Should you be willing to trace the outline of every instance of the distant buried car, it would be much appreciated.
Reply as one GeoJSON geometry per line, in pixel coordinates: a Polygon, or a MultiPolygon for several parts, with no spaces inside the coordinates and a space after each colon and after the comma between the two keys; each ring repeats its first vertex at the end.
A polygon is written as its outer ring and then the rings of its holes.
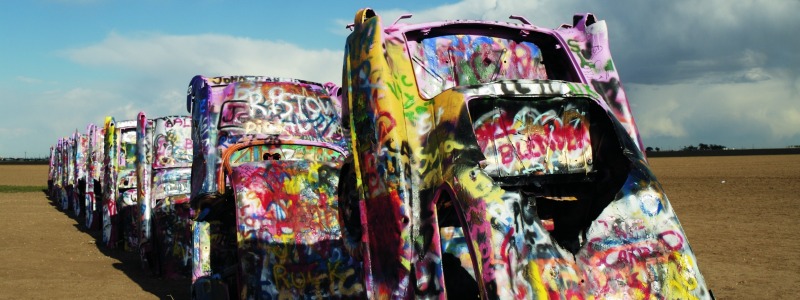
{"type": "Polygon", "coordinates": [[[82,217],[85,212],[86,176],[86,166],[88,155],[87,151],[88,147],[88,135],[79,133],[77,129],[72,138],[74,142],[72,154],[75,158],[71,161],[74,165],[73,168],[74,186],[72,194],[70,198],[72,210],[72,214],[77,218],[82,217]]]}
{"type": "Polygon", "coordinates": [[[137,118],[137,153],[136,167],[137,173],[138,207],[136,214],[138,234],[138,248],[143,264],[154,272],[168,278],[189,277],[191,273],[192,235],[192,213],[189,203],[192,155],[191,118],[187,116],[170,116],[148,119],[142,111],[137,118]]]}
{"type": "Polygon", "coordinates": [[[87,136],[88,140],[87,145],[86,177],[85,190],[85,224],[86,228],[94,230],[100,228],[102,207],[102,189],[104,153],[104,129],[94,124],[89,124],[87,128],[87,136]]]}
{"type": "Polygon", "coordinates": [[[137,197],[135,168],[136,132],[136,120],[130,120],[117,122],[111,117],[107,117],[105,122],[103,186],[102,223],[103,243],[107,248],[115,248],[121,245],[130,250],[134,249],[138,243],[132,239],[139,236],[135,234],[133,214],[131,214],[131,207],[135,205],[137,197]]]}

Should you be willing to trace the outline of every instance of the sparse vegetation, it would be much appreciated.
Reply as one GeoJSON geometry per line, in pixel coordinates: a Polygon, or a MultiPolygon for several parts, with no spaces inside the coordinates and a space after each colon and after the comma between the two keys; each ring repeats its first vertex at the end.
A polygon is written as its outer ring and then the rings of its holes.
{"type": "Polygon", "coordinates": [[[40,192],[47,189],[47,187],[45,186],[22,186],[4,185],[0,185],[0,193],[13,193],[36,192],[40,192]]]}
{"type": "Polygon", "coordinates": [[[685,151],[706,150],[727,150],[727,147],[722,145],[700,143],[698,146],[691,145],[683,147],[681,150],[685,151]]]}

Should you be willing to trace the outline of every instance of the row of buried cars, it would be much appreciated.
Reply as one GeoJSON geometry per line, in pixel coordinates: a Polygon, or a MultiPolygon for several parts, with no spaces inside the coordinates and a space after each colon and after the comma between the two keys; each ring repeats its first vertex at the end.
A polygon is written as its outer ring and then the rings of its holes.
{"type": "Polygon", "coordinates": [[[62,208],[86,219],[86,228],[102,230],[102,245],[139,251],[143,267],[163,277],[192,277],[191,294],[196,299],[348,298],[623,299],[679,298],[684,299],[712,298],[684,233],[658,181],[651,172],[609,49],[606,23],[589,14],[576,15],[571,23],[555,29],[538,28],[522,17],[512,16],[512,23],[463,20],[410,24],[401,19],[386,27],[371,8],[358,11],[345,46],[342,85],[260,76],[195,77],[190,82],[186,106],[191,116],[151,117],[141,112],[136,120],[120,121],[107,117],[105,124],[60,140],[51,150],[51,196],[62,208]]]}

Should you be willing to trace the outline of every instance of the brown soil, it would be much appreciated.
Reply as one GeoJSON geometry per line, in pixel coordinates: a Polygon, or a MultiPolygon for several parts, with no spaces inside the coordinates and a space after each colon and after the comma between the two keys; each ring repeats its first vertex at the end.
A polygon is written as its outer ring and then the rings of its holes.
{"type": "MultiPolygon", "coordinates": [[[[767,156],[694,157],[678,158],[650,158],[653,170],[661,182],[685,230],[707,284],[718,299],[763,299],[792,298],[800,284],[800,169],[800,155],[773,155],[767,156]]],[[[99,233],[85,231],[80,223],[52,205],[43,192],[29,193],[0,193],[0,299],[83,299],[87,298],[164,299],[188,299],[190,281],[155,279],[140,268],[136,254],[119,250],[107,250],[96,244],[99,233]]],[[[47,166],[0,166],[0,185],[46,185],[47,166]]]]}
{"type": "MultiPolygon", "coordinates": [[[[189,299],[189,280],[166,280],[152,277],[140,267],[138,254],[121,250],[108,250],[96,243],[101,237],[99,232],[89,232],[84,229],[82,220],[78,221],[54,206],[43,192],[25,193],[0,193],[0,299],[189,299]]],[[[0,185],[47,186],[47,166],[0,165],[0,185]]]]}
{"type": "Polygon", "coordinates": [[[19,186],[47,186],[48,165],[0,165],[0,186],[4,185],[19,186]]]}
{"type": "Polygon", "coordinates": [[[650,162],[680,220],[695,253],[701,271],[717,299],[794,299],[800,284],[800,155],[774,155],[767,156],[694,157],[676,158],[651,158],[650,162]]]}

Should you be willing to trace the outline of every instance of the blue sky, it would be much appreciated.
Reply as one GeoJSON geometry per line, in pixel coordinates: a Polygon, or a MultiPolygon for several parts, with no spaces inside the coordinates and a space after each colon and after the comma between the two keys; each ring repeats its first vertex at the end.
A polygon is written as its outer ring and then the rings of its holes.
{"type": "Polygon", "coordinates": [[[344,42],[349,31],[344,28],[360,7],[373,7],[387,24],[403,13],[415,14],[408,22],[454,19],[506,20],[510,14],[523,15],[538,26],[552,28],[571,21],[573,13],[591,12],[608,24],[613,55],[645,145],[669,150],[702,143],[740,148],[800,146],[800,38],[800,20],[793,14],[800,10],[800,0],[747,1],[708,0],[644,1],[512,0],[414,1],[237,1],[208,0],[186,1],[159,0],[121,1],[104,0],[33,0],[25,1],[4,1],[0,16],[0,142],[0,157],[46,156],[56,140],[77,130],[85,132],[88,123],[101,123],[108,114],[120,120],[134,117],[141,110],[152,116],[185,114],[185,90],[192,75],[267,75],[339,83],[344,42]]]}

